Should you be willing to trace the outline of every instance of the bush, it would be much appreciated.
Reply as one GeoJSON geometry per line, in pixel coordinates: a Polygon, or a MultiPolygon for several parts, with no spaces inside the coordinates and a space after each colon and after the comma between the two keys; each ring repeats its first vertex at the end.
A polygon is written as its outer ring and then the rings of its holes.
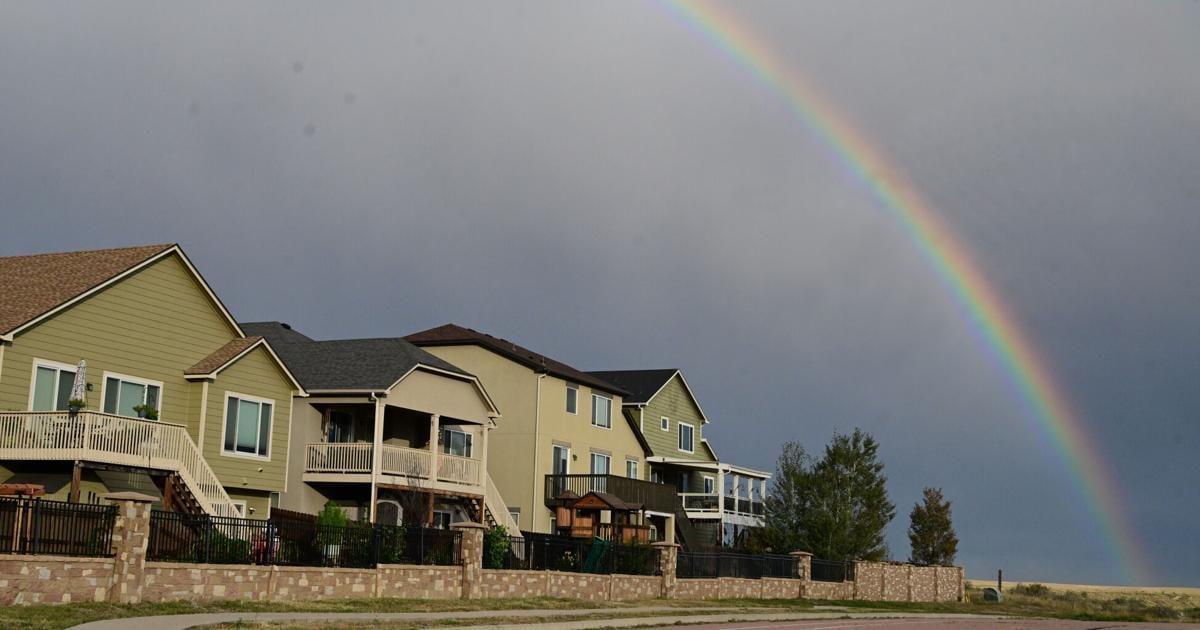
{"type": "Polygon", "coordinates": [[[1034,583],[1030,584],[1020,585],[1012,589],[1014,593],[1034,597],[1042,597],[1046,596],[1050,593],[1050,589],[1042,584],[1034,583]]]}
{"type": "Polygon", "coordinates": [[[498,569],[503,568],[510,548],[510,539],[506,528],[500,525],[495,525],[485,533],[483,544],[483,568],[498,569]]]}

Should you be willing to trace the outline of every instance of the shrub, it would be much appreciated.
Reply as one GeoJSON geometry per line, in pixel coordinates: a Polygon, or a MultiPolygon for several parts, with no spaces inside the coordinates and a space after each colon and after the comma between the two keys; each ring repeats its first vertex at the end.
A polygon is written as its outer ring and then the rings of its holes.
{"type": "Polygon", "coordinates": [[[1034,597],[1042,597],[1046,596],[1050,593],[1050,589],[1042,584],[1033,583],[1031,584],[1020,585],[1013,588],[1013,592],[1023,595],[1034,597]]]}
{"type": "Polygon", "coordinates": [[[497,524],[486,532],[483,543],[483,567],[493,569],[503,568],[510,548],[510,539],[506,528],[497,524]]]}

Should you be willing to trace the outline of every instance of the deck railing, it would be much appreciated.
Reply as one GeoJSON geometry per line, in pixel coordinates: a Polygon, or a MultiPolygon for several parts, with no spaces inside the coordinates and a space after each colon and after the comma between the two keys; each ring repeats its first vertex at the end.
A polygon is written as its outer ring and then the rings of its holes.
{"type": "Polygon", "coordinates": [[[226,491],[183,425],[86,411],[76,413],[58,412],[0,412],[0,459],[19,460],[81,460],[118,465],[166,470],[177,473],[207,512],[216,515],[232,515],[237,513],[226,491]]]}
{"type": "MultiPolygon", "coordinates": [[[[311,443],[306,446],[306,472],[317,473],[370,473],[372,469],[373,448],[370,442],[348,443],[311,443]]],[[[428,450],[384,444],[381,448],[381,472],[385,474],[428,480],[430,476],[432,455],[428,450]]],[[[439,453],[437,480],[473,486],[482,486],[484,482],[482,460],[439,453]]]]}
{"type": "Polygon", "coordinates": [[[715,493],[679,493],[687,511],[695,513],[708,513],[717,514],[723,510],[729,514],[737,514],[749,516],[762,516],[764,512],[764,504],[761,500],[742,497],[727,496],[723,497],[715,493]]]}
{"type": "Polygon", "coordinates": [[[384,444],[382,448],[382,460],[381,465],[383,473],[416,478],[427,479],[431,468],[431,455],[429,451],[424,449],[416,449],[384,444]]]}
{"type": "Polygon", "coordinates": [[[310,472],[337,472],[370,473],[372,466],[372,451],[370,443],[319,443],[307,445],[306,458],[306,470],[310,472]]]}
{"type": "Polygon", "coordinates": [[[438,480],[471,485],[481,485],[481,473],[480,460],[476,459],[439,453],[438,458],[438,480]]]}
{"type": "Polygon", "coordinates": [[[573,495],[578,498],[592,491],[599,491],[615,495],[626,502],[642,505],[646,510],[673,513],[679,502],[673,486],[614,475],[573,474],[559,475],[545,475],[545,500],[547,505],[553,507],[561,504],[561,497],[573,495]]]}

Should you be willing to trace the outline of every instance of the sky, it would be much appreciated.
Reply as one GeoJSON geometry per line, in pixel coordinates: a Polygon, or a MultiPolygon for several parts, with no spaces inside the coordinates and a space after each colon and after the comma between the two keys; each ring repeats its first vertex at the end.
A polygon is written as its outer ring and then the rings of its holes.
{"type": "MultiPolygon", "coordinates": [[[[785,440],[818,452],[833,434],[860,427],[877,437],[897,515],[887,534],[893,557],[908,557],[907,517],[923,486],[940,486],[951,501],[968,577],[1118,584],[1127,579],[1064,462],[903,229],[781,100],[659,2],[538,2],[206,3],[188,7],[151,2],[43,2],[0,5],[0,256],[178,241],[238,319],[281,320],[316,338],[398,336],[451,321],[501,336],[583,369],[681,368],[711,420],[704,433],[724,461],[770,471],[785,440]]],[[[744,1],[726,5],[792,70],[802,74],[913,183],[973,257],[1065,391],[1117,485],[1132,547],[1150,570],[1143,583],[1200,586],[1200,386],[1200,72],[1200,2],[744,1]]]]}

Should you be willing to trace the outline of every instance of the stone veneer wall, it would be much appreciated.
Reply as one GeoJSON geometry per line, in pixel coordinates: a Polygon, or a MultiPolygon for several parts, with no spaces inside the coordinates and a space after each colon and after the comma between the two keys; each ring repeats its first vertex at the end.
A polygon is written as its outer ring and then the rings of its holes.
{"type": "Polygon", "coordinates": [[[2,555],[0,559],[0,605],[51,603],[100,602],[107,601],[113,577],[114,560],[110,558],[81,558],[23,555],[2,555]]]}

